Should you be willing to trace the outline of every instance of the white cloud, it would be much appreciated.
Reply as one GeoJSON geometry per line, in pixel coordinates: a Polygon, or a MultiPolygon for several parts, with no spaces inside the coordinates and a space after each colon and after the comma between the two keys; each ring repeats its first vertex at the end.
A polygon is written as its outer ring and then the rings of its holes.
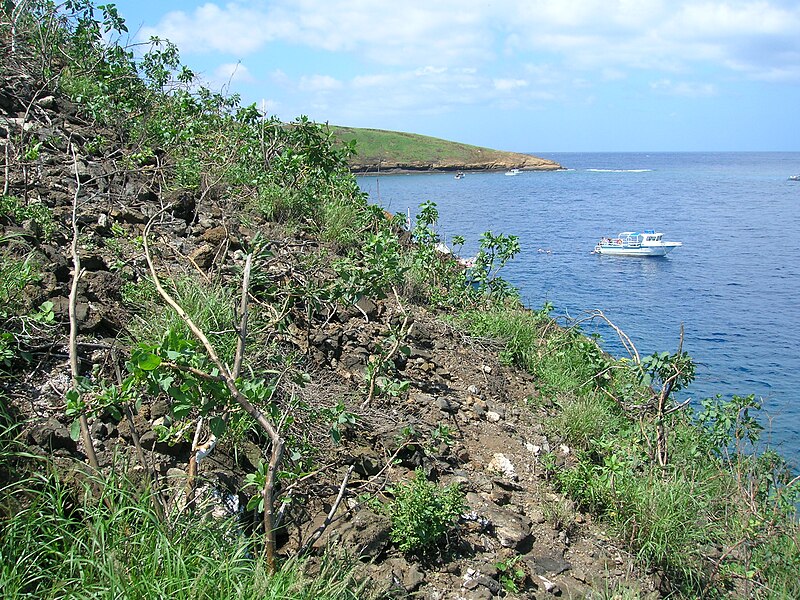
{"type": "Polygon", "coordinates": [[[232,82],[251,83],[255,81],[247,67],[240,63],[226,63],[218,66],[213,73],[213,80],[225,83],[232,82]]]}
{"type": "Polygon", "coordinates": [[[800,53],[800,3],[776,0],[572,0],[566,3],[549,0],[506,0],[502,2],[464,2],[460,0],[407,0],[401,4],[356,0],[255,0],[247,4],[206,2],[191,12],[171,11],[156,26],[143,29],[143,35],[167,36],[185,52],[219,51],[240,57],[264,50],[267,44],[276,41],[336,53],[352,53],[374,64],[426,70],[467,67],[490,63],[501,57],[526,60],[545,55],[567,69],[600,69],[620,73],[629,69],[654,69],[677,72],[687,70],[698,61],[756,76],[760,70],[791,75],[800,53]]]}
{"type": "Polygon", "coordinates": [[[417,76],[434,75],[438,75],[443,73],[448,70],[444,67],[425,66],[425,67],[416,70],[415,73],[417,76]]]}
{"type": "Polygon", "coordinates": [[[168,39],[177,45],[182,52],[220,52],[233,54],[238,56],[247,55],[260,49],[269,41],[276,38],[276,23],[271,24],[263,22],[264,14],[260,9],[246,7],[233,3],[221,7],[216,4],[209,2],[200,6],[191,14],[181,11],[168,12],[156,26],[143,28],[139,37],[146,38],[156,36],[168,39]]]}
{"type": "Polygon", "coordinates": [[[733,64],[746,65],[748,72],[755,73],[777,67],[782,69],[796,63],[800,50],[800,5],[793,3],[782,5],[775,0],[720,0],[700,2],[688,0],[668,3],[653,0],[605,2],[601,3],[587,0],[584,4],[583,16],[567,19],[561,13],[566,7],[560,6],[539,12],[542,4],[534,2],[530,5],[529,36],[519,36],[526,43],[522,50],[547,51],[559,55],[565,63],[587,68],[640,69],[658,69],[675,72],[686,71],[699,64],[731,70],[733,64]]]}
{"type": "Polygon", "coordinates": [[[501,92],[506,92],[515,90],[529,86],[528,85],[528,81],[521,79],[493,79],[493,85],[494,89],[501,92]]]}
{"type": "Polygon", "coordinates": [[[716,89],[713,84],[682,81],[674,82],[668,79],[664,79],[650,83],[651,89],[657,92],[671,95],[694,98],[712,96],[716,94],[716,89]]]}
{"type": "Polygon", "coordinates": [[[226,82],[234,72],[234,81],[266,80],[275,87],[273,104],[294,114],[325,109],[334,113],[323,117],[399,114],[404,113],[437,114],[468,106],[537,108],[553,102],[601,103],[606,88],[625,82],[651,81],[651,93],[697,98],[718,94],[737,78],[773,82],[800,82],[800,4],[795,0],[544,0],[485,0],[480,3],[460,0],[407,0],[401,4],[366,0],[252,0],[248,3],[208,1],[192,10],[168,12],[157,25],[142,32],[172,39],[184,54],[209,52],[228,62],[213,71],[215,78],[226,82]],[[247,67],[232,69],[234,61],[247,56],[247,67]],[[297,49],[297,59],[286,51],[297,49]]]}
{"type": "Polygon", "coordinates": [[[324,92],[342,89],[342,83],[333,77],[326,75],[313,75],[301,77],[298,86],[301,91],[316,92],[324,92]]]}

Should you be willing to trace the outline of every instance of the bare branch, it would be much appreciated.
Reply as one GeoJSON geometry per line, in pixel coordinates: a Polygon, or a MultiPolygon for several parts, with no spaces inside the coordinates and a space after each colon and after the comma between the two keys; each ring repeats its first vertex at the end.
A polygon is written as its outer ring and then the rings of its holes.
{"type": "MultiPolygon", "coordinates": [[[[73,199],[71,223],[73,232],[71,246],[71,251],[73,262],[73,274],[68,308],[70,325],[69,346],[70,365],[72,385],[74,389],[78,389],[79,369],[77,346],[77,338],[78,326],[76,309],[79,279],[82,275],[80,256],[78,250],[78,244],[79,232],[77,218],[77,212],[78,198],[81,192],[81,181],[79,176],[77,158],[74,146],[70,145],[77,185],[73,199]]],[[[81,412],[78,418],[80,427],[81,436],[89,462],[93,469],[99,470],[99,465],[85,412],[81,412]]]]}
{"type": "Polygon", "coordinates": [[[299,551],[300,556],[305,554],[321,536],[330,524],[342,500],[350,477],[355,467],[354,465],[351,465],[344,477],[339,489],[337,497],[324,521],[314,532],[299,551]]]}
{"type": "Polygon", "coordinates": [[[252,261],[252,254],[247,254],[243,277],[240,312],[241,318],[238,334],[238,339],[233,371],[232,375],[235,379],[239,377],[241,370],[247,334],[249,289],[252,261]]]}
{"type": "Polygon", "coordinates": [[[148,222],[143,233],[145,257],[156,289],[165,301],[180,317],[204,347],[209,358],[223,377],[229,393],[251,418],[255,420],[269,436],[271,443],[271,455],[264,487],[262,493],[264,500],[265,556],[271,572],[275,570],[275,553],[276,543],[274,527],[274,491],[277,474],[283,455],[284,442],[278,431],[260,410],[252,404],[249,400],[238,388],[232,372],[221,360],[213,346],[204,333],[170,294],[163,287],[155,268],[149,246],[149,234],[156,220],[173,206],[169,204],[153,215],[148,222]]]}

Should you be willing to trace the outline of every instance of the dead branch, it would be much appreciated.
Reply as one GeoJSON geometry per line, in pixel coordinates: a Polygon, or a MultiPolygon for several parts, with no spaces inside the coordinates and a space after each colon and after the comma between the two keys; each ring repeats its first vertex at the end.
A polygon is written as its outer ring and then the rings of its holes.
{"type": "Polygon", "coordinates": [[[314,532],[311,536],[301,548],[299,552],[301,556],[305,554],[321,536],[331,523],[343,499],[347,484],[355,466],[351,465],[345,475],[339,489],[337,497],[324,521],[314,532]]]}
{"type": "Polygon", "coordinates": [[[148,240],[151,229],[158,218],[173,206],[169,205],[161,209],[150,218],[143,233],[145,256],[156,289],[168,305],[175,311],[205,348],[209,358],[224,378],[226,386],[230,394],[249,416],[255,420],[267,434],[271,442],[271,455],[262,495],[264,499],[265,558],[270,571],[275,571],[275,555],[276,543],[274,525],[274,497],[277,472],[283,456],[284,442],[278,431],[260,410],[252,404],[249,400],[238,388],[232,372],[220,359],[215,349],[204,333],[170,294],[162,286],[153,262],[148,240]]]}
{"type": "MultiPolygon", "coordinates": [[[[664,421],[665,416],[675,411],[673,410],[667,411],[666,405],[675,383],[682,372],[680,366],[675,366],[675,372],[663,382],[662,387],[657,400],[657,411],[656,415],[657,421],[656,432],[657,430],[656,445],[657,458],[660,466],[666,466],[668,459],[667,433],[664,421]]],[[[681,322],[677,356],[681,355],[684,336],[684,326],[681,322]]],[[[689,402],[687,401],[677,408],[681,408],[689,402]]]]}
{"type": "MultiPolygon", "coordinates": [[[[70,365],[72,385],[74,389],[78,390],[79,370],[77,347],[77,338],[78,326],[76,309],[79,279],[82,275],[80,256],[78,250],[78,244],[79,232],[77,218],[77,211],[78,199],[81,192],[81,183],[78,170],[77,156],[73,145],[70,145],[75,173],[75,177],[77,185],[73,199],[71,223],[73,232],[71,246],[71,251],[73,262],[73,272],[68,309],[70,325],[69,346],[70,365]]],[[[93,469],[99,470],[99,465],[85,412],[82,411],[78,417],[81,435],[89,462],[93,469]]]]}
{"type": "Polygon", "coordinates": [[[640,356],[636,347],[628,335],[617,326],[600,310],[596,310],[583,320],[590,320],[599,319],[603,321],[616,332],[623,346],[636,364],[641,364],[640,356]]]}
{"type": "Polygon", "coordinates": [[[249,288],[252,263],[252,254],[248,254],[246,258],[243,277],[240,312],[241,319],[238,334],[238,339],[233,371],[232,376],[237,379],[240,374],[242,365],[247,333],[249,288]]]}

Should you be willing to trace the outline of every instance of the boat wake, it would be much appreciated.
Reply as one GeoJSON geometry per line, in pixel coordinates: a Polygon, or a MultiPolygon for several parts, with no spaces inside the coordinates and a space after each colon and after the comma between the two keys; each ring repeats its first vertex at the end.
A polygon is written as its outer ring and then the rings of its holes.
{"type": "Polygon", "coordinates": [[[588,172],[600,172],[623,173],[631,173],[652,172],[654,169],[608,169],[590,168],[585,170],[588,172]]]}

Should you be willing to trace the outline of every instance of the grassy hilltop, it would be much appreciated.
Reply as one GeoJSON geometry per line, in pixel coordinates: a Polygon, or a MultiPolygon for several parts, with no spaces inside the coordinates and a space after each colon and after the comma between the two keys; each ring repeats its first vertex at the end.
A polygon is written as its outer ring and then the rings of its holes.
{"type": "Polygon", "coordinates": [[[333,127],[336,137],[345,142],[355,140],[357,154],[351,158],[350,164],[354,171],[376,170],[380,164],[380,170],[501,170],[515,168],[530,170],[554,170],[562,168],[557,163],[525,154],[495,150],[416,134],[382,130],[345,127],[333,127]]]}

